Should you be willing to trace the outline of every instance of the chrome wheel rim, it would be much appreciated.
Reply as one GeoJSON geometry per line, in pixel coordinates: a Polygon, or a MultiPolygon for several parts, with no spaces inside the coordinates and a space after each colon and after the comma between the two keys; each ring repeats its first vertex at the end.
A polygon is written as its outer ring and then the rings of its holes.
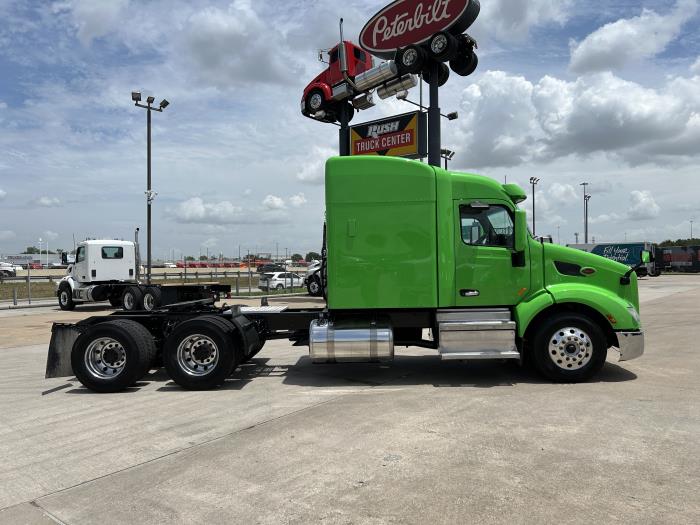
{"type": "Polygon", "coordinates": [[[310,291],[314,294],[318,293],[319,289],[320,288],[318,283],[316,281],[312,281],[309,286],[310,291]]]}
{"type": "Polygon", "coordinates": [[[447,46],[447,37],[444,35],[439,35],[433,39],[431,43],[431,50],[434,54],[438,54],[443,53],[447,46]]]}
{"type": "Polygon", "coordinates": [[[409,49],[403,54],[402,61],[403,65],[406,66],[410,66],[414,64],[416,62],[418,54],[416,50],[414,49],[409,49]]]}
{"type": "Polygon", "coordinates": [[[148,293],[144,295],[144,309],[148,311],[152,311],[154,309],[155,305],[155,299],[153,295],[149,293],[148,293]]]}
{"type": "Polygon", "coordinates": [[[312,109],[316,110],[320,109],[321,106],[323,102],[323,100],[320,94],[316,93],[315,93],[310,97],[310,101],[309,104],[312,109]]]}
{"type": "Polygon", "coordinates": [[[553,363],[559,368],[566,370],[576,370],[580,369],[590,362],[593,352],[593,345],[590,336],[584,331],[579,328],[573,327],[566,327],[558,330],[552,334],[549,341],[548,354],[553,363]]]}
{"type": "Polygon", "coordinates": [[[123,304],[125,309],[128,310],[132,310],[134,307],[134,299],[133,295],[129,292],[128,292],[124,295],[123,300],[123,304]]]}
{"type": "Polygon", "coordinates": [[[218,363],[220,354],[218,346],[212,339],[207,336],[200,334],[192,334],[182,340],[177,349],[177,358],[179,367],[188,374],[194,376],[203,376],[212,372],[218,363]]]}
{"type": "Polygon", "coordinates": [[[65,306],[68,304],[68,294],[65,290],[61,292],[60,297],[60,303],[65,306]]]}
{"type": "Polygon", "coordinates": [[[89,344],[85,352],[84,357],[85,364],[87,369],[90,374],[99,379],[110,379],[115,377],[122,373],[125,367],[126,361],[126,352],[121,343],[112,338],[107,337],[103,337],[94,340],[89,344]]]}

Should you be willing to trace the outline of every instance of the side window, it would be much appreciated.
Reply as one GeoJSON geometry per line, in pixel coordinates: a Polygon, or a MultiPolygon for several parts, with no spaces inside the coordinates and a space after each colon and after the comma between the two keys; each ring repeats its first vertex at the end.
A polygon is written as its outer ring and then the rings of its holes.
{"type": "Polygon", "coordinates": [[[106,246],[101,248],[102,259],[123,259],[123,247],[114,247],[106,246]]]}
{"type": "Polygon", "coordinates": [[[364,52],[361,50],[355,47],[354,50],[354,55],[355,59],[359,62],[364,63],[366,57],[364,52]]]}
{"type": "Polygon", "coordinates": [[[502,206],[495,205],[487,208],[474,208],[467,206],[460,207],[461,233],[463,242],[468,245],[487,246],[510,248],[514,247],[514,232],[513,221],[509,210],[502,206]]]}
{"type": "Polygon", "coordinates": [[[83,262],[85,259],[85,248],[82,246],[77,249],[75,260],[76,264],[77,263],[83,262]]]}
{"type": "Polygon", "coordinates": [[[337,47],[329,53],[329,60],[330,64],[332,64],[338,60],[339,51],[337,47]]]}

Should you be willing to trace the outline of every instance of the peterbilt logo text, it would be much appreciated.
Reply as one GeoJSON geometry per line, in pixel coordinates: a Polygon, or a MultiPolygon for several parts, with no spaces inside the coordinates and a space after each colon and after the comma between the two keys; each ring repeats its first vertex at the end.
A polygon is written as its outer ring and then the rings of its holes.
{"type": "Polygon", "coordinates": [[[399,121],[389,122],[391,123],[377,124],[369,125],[367,135],[371,137],[377,137],[381,135],[398,131],[400,125],[399,121]]]}
{"type": "Polygon", "coordinates": [[[372,40],[374,47],[376,47],[378,43],[387,41],[391,38],[402,36],[408,32],[411,32],[424,26],[452,18],[451,14],[448,11],[448,7],[451,0],[434,0],[432,6],[426,7],[422,2],[417,5],[413,14],[406,12],[394,15],[392,22],[385,16],[380,16],[375,23],[372,40]]]}

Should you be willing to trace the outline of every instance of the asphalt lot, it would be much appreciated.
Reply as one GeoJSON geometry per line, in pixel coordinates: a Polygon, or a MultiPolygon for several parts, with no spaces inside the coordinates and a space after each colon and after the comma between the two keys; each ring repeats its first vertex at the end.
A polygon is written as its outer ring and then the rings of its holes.
{"type": "Polygon", "coordinates": [[[108,311],[92,307],[65,313],[52,308],[0,312],[0,458],[0,523],[307,523],[699,523],[700,354],[700,275],[673,275],[640,281],[640,291],[647,346],[643,358],[618,365],[613,351],[598,381],[577,385],[555,385],[539,380],[514,364],[441,362],[433,351],[401,348],[392,365],[312,365],[302,349],[285,342],[270,342],[252,363],[237,370],[221,390],[206,392],[184,392],[158,371],[126,393],[94,395],[74,380],[43,378],[51,320],[69,321],[108,311]]]}

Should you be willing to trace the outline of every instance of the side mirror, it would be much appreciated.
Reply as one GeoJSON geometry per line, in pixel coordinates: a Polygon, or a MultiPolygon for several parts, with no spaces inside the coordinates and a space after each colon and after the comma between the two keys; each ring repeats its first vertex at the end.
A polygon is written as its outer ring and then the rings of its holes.
{"type": "Polygon", "coordinates": [[[643,250],[641,253],[641,263],[644,264],[649,264],[651,261],[651,254],[649,251],[643,250]]]}
{"type": "Polygon", "coordinates": [[[516,252],[523,252],[526,250],[528,234],[527,223],[527,215],[525,211],[519,209],[515,211],[514,240],[514,248],[516,252]]]}

